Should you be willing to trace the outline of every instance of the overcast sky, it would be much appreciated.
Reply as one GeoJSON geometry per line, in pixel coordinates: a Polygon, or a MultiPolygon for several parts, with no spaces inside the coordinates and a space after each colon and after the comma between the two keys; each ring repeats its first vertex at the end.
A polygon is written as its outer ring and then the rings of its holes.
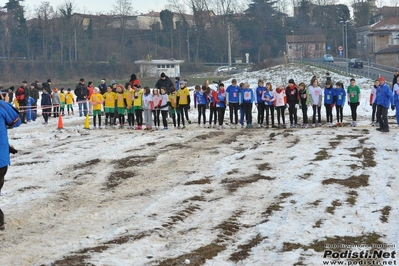
{"type": "MultiPolygon", "coordinates": [[[[115,0],[73,0],[70,2],[74,3],[74,4],[79,13],[92,13],[94,14],[98,12],[106,13],[112,10],[113,6],[116,2],[115,0]]],[[[138,13],[147,13],[152,10],[157,11],[163,10],[168,3],[168,0],[132,0],[134,10],[138,11],[138,13]]],[[[40,5],[40,3],[46,1],[44,0],[25,0],[21,2],[24,6],[31,10],[33,10],[40,5]]],[[[55,8],[65,3],[65,0],[46,0],[53,8],[55,8]]],[[[0,0],[0,3],[4,3],[7,1],[0,0]]],[[[4,6],[4,4],[1,5],[4,6]]]]}

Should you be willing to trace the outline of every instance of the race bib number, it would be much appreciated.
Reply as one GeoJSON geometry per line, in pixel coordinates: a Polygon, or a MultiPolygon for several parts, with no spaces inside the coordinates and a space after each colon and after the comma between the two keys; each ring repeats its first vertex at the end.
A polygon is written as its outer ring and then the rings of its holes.
{"type": "Polygon", "coordinates": [[[278,99],[279,103],[283,103],[283,99],[279,99],[279,101],[278,99]]]}
{"type": "Polygon", "coordinates": [[[234,99],[236,96],[237,98],[237,93],[235,91],[233,94],[234,99]]]}
{"type": "Polygon", "coordinates": [[[354,97],[355,95],[353,91],[351,94],[351,97],[354,97]]]}
{"type": "Polygon", "coordinates": [[[342,100],[342,95],[338,95],[338,99],[341,100],[342,100]]]}
{"type": "Polygon", "coordinates": [[[306,99],[307,97],[307,95],[306,94],[302,94],[302,98],[306,99]]]}
{"type": "Polygon", "coordinates": [[[330,100],[330,95],[327,95],[327,100],[330,100]]]}
{"type": "Polygon", "coordinates": [[[317,96],[319,95],[319,91],[316,90],[315,93],[316,97],[317,96]]]}
{"type": "Polygon", "coordinates": [[[249,92],[245,92],[244,97],[245,100],[250,100],[251,99],[250,94],[249,92]]]}
{"type": "Polygon", "coordinates": [[[225,93],[221,93],[221,96],[224,97],[225,97],[225,93]]]}
{"type": "Polygon", "coordinates": [[[295,90],[292,90],[291,93],[291,95],[294,95],[295,94],[295,90]]]}

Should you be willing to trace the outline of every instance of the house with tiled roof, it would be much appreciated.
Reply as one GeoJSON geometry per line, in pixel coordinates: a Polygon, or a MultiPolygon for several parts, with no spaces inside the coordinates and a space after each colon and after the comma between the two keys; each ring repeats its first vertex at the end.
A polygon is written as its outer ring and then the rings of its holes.
{"type": "Polygon", "coordinates": [[[384,19],[370,26],[370,33],[367,35],[368,39],[367,46],[369,58],[376,63],[381,64],[397,67],[399,66],[399,60],[398,55],[399,49],[397,49],[399,46],[399,17],[393,17],[384,19]]]}
{"type": "Polygon", "coordinates": [[[286,35],[286,46],[287,56],[290,58],[321,58],[326,52],[326,35],[286,35]]]}

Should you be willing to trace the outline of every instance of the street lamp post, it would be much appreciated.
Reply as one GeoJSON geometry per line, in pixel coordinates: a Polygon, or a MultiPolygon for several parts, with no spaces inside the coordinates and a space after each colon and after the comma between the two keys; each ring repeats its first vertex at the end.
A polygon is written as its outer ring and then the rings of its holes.
{"type": "Polygon", "coordinates": [[[293,42],[292,47],[292,58],[295,59],[295,37],[294,30],[291,30],[292,36],[293,36],[292,41],[293,39],[292,44],[293,42]]]}
{"type": "Polygon", "coordinates": [[[345,55],[346,67],[346,72],[348,75],[349,71],[348,60],[348,39],[347,41],[348,36],[347,35],[348,21],[340,21],[343,27],[343,43],[345,55]]]}

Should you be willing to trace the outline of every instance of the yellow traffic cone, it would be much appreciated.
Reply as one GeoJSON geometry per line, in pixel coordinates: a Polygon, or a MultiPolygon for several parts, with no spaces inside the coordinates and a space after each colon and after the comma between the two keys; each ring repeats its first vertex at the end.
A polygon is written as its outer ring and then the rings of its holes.
{"type": "Polygon", "coordinates": [[[84,129],[90,129],[89,116],[87,113],[84,125],[84,129]]]}

